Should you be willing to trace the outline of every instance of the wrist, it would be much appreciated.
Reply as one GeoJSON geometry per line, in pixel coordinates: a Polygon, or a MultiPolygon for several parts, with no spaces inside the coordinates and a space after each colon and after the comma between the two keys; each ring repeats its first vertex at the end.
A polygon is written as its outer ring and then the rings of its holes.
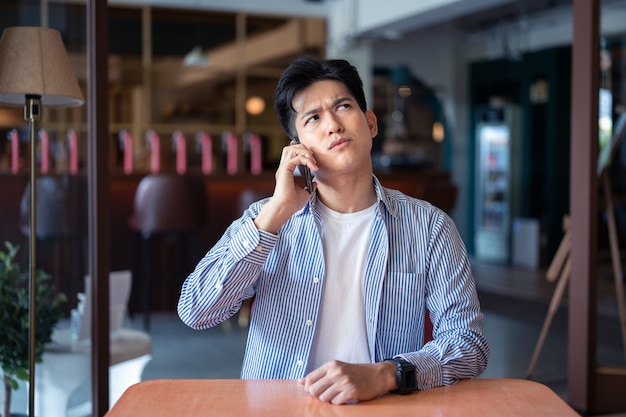
{"type": "Polygon", "coordinates": [[[277,234],[280,228],[293,214],[286,211],[283,206],[277,205],[275,208],[271,200],[265,204],[255,219],[253,220],[255,225],[259,230],[263,230],[273,234],[277,234]]]}
{"type": "Polygon", "coordinates": [[[408,394],[416,390],[417,390],[417,384],[416,369],[414,365],[407,361],[401,358],[391,358],[389,359],[385,359],[386,362],[395,366],[395,376],[396,382],[395,384],[396,388],[391,390],[390,392],[398,394],[408,394]]]}
{"type": "Polygon", "coordinates": [[[382,373],[381,380],[383,384],[383,392],[390,392],[394,390],[398,389],[396,376],[397,366],[393,363],[388,361],[379,362],[382,367],[382,373]]]}

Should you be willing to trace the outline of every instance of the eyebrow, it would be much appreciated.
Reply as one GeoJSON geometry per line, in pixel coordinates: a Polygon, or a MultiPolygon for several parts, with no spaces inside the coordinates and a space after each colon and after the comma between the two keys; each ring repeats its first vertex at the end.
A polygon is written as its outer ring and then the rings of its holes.
{"type": "MultiPolygon", "coordinates": [[[[312,114],[318,113],[320,110],[319,106],[318,108],[311,109],[303,113],[300,117],[301,120],[307,117],[312,114]]],[[[334,100],[333,99],[332,105],[335,106],[344,101],[349,101],[352,99],[348,96],[344,97],[340,97],[334,100]]]]}

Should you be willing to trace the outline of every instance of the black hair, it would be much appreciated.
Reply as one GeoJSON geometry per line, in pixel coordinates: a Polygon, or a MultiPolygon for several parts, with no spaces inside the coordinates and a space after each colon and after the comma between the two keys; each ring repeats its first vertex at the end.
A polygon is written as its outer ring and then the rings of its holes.
{"type": "Polygon", "coordinates": [[[274,109],[282,127],[290,138],[296,136],[295,127],[293,123],[296,113],[292,106],[292,102],[295,96],[316,82],[326,80],[333,80],[343,83],[357,102],[363,112],[367,110],[365,95],[363,89],[363,84],[356,68],[347,61],[342,59],[324,59],[311,55],[306,55],[292,61],[279,79],[274,96],[274,109]]]}

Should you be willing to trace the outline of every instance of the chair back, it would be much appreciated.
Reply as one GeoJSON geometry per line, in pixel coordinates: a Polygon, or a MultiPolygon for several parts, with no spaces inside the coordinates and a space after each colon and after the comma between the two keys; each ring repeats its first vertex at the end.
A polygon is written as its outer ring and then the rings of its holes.
{"type": "Polygon", "coordinates": [[[427,310],[425,317],[424,328],[424,344],[434,339],[433,334],[433,325],[430,318],[430,314],[427,310]]]}
{"type": "MultiPolygon", "coordinates": [[[[36,234],[39,239],[56,239],[85,233],[87,222],[86,212],[87,214],[86,183],[83,177],[65,175],[67,176],[43,176],[36,179],[36,234]]],[[[20,208],[22,233],[27,236],[30,232],[30,182],[26,187],[21,200],[20,208]]]]}
{"type": "Polygon", "coordinates": [[[207,213],[206,191],[203,180],[199,178],[169,174],[148,175],[141,180],[135,193],[133,213],[129,221],[130,228],[145,234],[194,231],[203,226],[207,213]]]}
{"type": "Polygon", "coordinates": [[[272,195],[272,191],[268,191],[259,189],[243,189],[239,195],[237,203],[237,218],[253,203],[259,200],[263,199],[272,195]]]}
{"type": "MultiPolygon", "coordinates": [[[[126,315],[132,284],[132,273],[128,270],[112,271],[109,276],[109,298],[110,314],[109,318],[110,334],[113,336],[116,332],[122,328],[124,319],[126,315]]],[[[91,325],[92,309],[91,305],[92,289],[92,281],[90,276],[85,276],[85,290],[84,290],[82,314],[78,339],[83,340],[90,339],[91,335],[91,325]]]]}

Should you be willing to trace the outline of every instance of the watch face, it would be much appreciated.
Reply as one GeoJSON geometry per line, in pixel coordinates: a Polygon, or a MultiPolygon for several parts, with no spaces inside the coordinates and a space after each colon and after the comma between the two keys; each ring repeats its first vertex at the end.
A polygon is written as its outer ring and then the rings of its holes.
{"type": "Polygon", "coordinates": [[[416,372],[415,368],[411,363],[411,365],[407,367],[410,369],[405,369],[404,370],[405,366],[403,366],[403,376],[406,390],[414,391],[417,387],[416,376],[416,372]]]}
{"type": "Polygon", "coordinates": [[[399,388],[391,392],[395,393],[402,394],[407,394],[412,392],[417,389],[416,373],[416,369],[414,365],[407,361],[399,358],[400,359],[388,359],[386,360],[392,362],[397,365],[396,378],[396,383],[399,388]]]}

